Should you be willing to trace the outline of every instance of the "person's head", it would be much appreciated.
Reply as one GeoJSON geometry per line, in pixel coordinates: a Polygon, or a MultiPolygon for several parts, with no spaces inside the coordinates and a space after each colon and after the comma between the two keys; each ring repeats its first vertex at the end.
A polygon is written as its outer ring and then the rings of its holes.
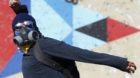
{"type": "Polygon", "coordinates": [[[14,42],[19,46],[21,46],[25,44],[26,42],[26,44],[29,43],[36,41],[41,35],[41,34],[37,26],[36,27],[36,22],[34,18],[30,15],[29,15],[26,13],[19,13],[21,14],[17,14],[13,21],[12,26],[13,31],[14,35],[14,42]]]}

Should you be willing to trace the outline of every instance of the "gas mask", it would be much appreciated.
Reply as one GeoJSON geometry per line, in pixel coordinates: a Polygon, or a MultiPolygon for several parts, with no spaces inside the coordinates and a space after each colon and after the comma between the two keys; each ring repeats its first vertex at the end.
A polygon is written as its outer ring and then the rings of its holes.
{"type": "Polygon", "coordinates": [[[13,41],[14,39],[15,44],[19,46],[25,46],[26,44],[30,44],[34,42],[38,39],[39,39],[39,34],[35,29],[33,25],[33,22],[31,21],[26,21],[22,22],[19,22],[15,25],[14,30],[15,35],[13,41]]]}
{"type": "Polygon", "coordinates": [[[14,35],[13,41],[14,41],[18,48],[18,50],[19,48],[21,52],[28,53],[30,49],[35,43],[38,39],[42,37],[41,33],[36,25],[36,21],[35,20],[32,16],[27,13],[20,13],[16,15],[12,23],[12,28],[14,35]]]}

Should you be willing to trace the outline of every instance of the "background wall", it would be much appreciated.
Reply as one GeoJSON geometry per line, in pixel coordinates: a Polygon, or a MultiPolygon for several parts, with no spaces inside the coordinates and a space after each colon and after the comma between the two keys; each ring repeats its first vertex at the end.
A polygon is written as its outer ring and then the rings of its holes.
{"type": "MultiPolygon", "coordinates": [[[[38,26],[43,35],[54,38],[56,39],[65,41],[65,42],[74,46],[99,52],[111,54],[128,58],[130,60],[135,62],[138,68],[135,74],[131,75],[128,74],[111,67],[99,65],[77,62],[78,68],[80,71],[81,78],[93,78],[91,77],[98,78],[136,78],[140,77],[140,68],[139,70],[140,62],[139,56],[140,54],[139,49],[140,39],[139,41],[140,35],[139,29],[140,27],[139,21],[140,7],[140,0],[79,0],[79,4],[78,5],[74,5],[67,3],[63,0],[35,0],[37,1],[31,0],[21,0],[22,4],[27,4],[31,15],[35,17],[38,26]],[[97,32],[92,32],[95,31],[97,32]]],[[[0,57],[0,78],[22,78],[21,69],[21,65],[22,55],[20,52],[16,51],[16,49],[11,39],[12,36],[10,27],[11,23],[12,20],[15,15],[12,11],[8,6],[8,0],[2,0],[0,4],[0,20],[4,20],[0,22],[0,57]],[[5,43],[5,47],[3,43],[3,41],[5,43]]]]}

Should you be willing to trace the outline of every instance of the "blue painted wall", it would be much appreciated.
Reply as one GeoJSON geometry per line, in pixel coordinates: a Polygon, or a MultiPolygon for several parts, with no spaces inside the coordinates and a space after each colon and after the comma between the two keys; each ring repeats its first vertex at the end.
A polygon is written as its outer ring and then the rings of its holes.
{"type": "MultiPolygon", "coordinates": [[[[90,49],[94,48],[101,45],[105,44],[105,42],[95,38],[89,36],[81,33],[75,30],[78,28],[96,21],[106,18],[106,17],[98,13],[99,12],[92,11],[82,6],[78,5],[74,5],[67,3],[63,0],[26,0],[21,0],[22,4],[23,4],[27,5],[31,15],[33,15],[36,20],[38,26],[40,30],[45,36],[65,41],[67,43],[81,48],[90,49]]],[[[18,50],[11,60],[7,65],[3,72],[0,75],[2,78],[16,73],[21,72],[21,65],[22,55],[18,50]]]]}

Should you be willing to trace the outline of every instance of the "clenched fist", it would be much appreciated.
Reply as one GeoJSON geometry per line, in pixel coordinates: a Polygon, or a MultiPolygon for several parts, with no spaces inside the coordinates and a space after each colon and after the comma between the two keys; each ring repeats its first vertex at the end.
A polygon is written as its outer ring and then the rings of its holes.
{"type": "Polygon", "coordinates": [[[126,72],[130,73],[134,73],[137,68],[135,64],[132,62],[128,61],[128,66],[126,68],[126,72]]]}

